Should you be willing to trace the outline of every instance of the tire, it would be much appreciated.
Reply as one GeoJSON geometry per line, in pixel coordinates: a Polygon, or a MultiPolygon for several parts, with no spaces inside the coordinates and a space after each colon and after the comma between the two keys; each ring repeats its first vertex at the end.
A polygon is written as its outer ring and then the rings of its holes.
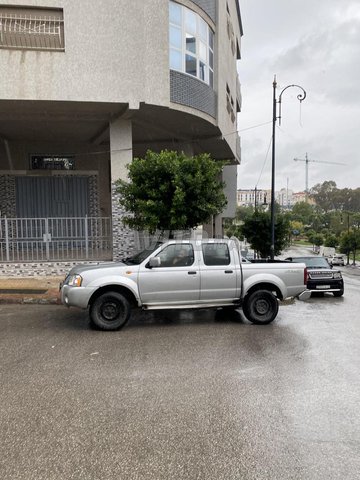
{"type": "Polygon", "coordinates": [[[279,305],[278,301],[274,294],[267,290],[256,290],[245,297],[242,309],[245,316],[249,321],[255,324],[262,325],[268,324],[272,322],[276,317],[278,313],[279,305]]]}
{"type": "Polygon", "coordinates": [[[334,297],[340,297],[344,294],[344,290],[342,288],[342,290],[334,292],[333,293],[334,297]]]}
{"type": "Polygon", "coordinates": [[[90,309],[90,317],[91,323],[101,330],[111,331],[119,329],[125,325],[129,318],[131,313],[131,308],[127,299],[119,293],[115,292],[107,292],[98,297],[93,303],[90,309]]]}

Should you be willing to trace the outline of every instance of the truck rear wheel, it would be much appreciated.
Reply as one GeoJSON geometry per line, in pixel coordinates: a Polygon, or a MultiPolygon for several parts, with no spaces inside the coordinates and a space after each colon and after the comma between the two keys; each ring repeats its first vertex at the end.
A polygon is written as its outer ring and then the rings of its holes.
{"type": "Polygon", "coordinates": [[[124,326],[130,316],[131,308],[127,299],[119,293],[115,292],[106,292],[98,297],[91,306],[90,311],[90,321],[99,329],[108,331],[117,330],[124,326]]]}
{"type": "Polygon", "coordinates": [[[267,290],[256,290],[245,297],[242,309],[245,316],[251,323],[262,325],[271,323],[276,317],[278,312],[279,306],[277,298],[273,294],[273,293],[267,290]]]}

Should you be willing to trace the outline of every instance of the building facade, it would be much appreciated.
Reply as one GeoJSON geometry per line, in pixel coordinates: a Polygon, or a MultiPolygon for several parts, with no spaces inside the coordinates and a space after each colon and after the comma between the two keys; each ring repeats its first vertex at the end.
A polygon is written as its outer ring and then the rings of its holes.
{"type": "MultiPolygon", "coordinates": [[[[239,189],[237,192],[237,206],[265,206],[271,204],[271,189],[267,190],[263,189],[239,189]]],[[[275,192],[275,200],[283,210],[291,210],[295,204],[301,202],[305,202],[314,205],[314,200],[310,198],[305,192],[293,192],[291,189],[283,188],[280,190],[275,192]]]]}
{"type": "Polygon", "coordinates": [[[246,207],[251,206],[255,207],[256,206],[266,205],[270,202],[271,196],[271,190],[257,189],[238,189],[237,192],[237,205],[246,207]]]}
{"type": "Polygon", "coordinates": [[[233,215],[236,204],[236,167],[240,160],[240,142],[237,132],[237,115],[241,106],[241,95],[237,69],[240,52],[242,29],[238,0],[62,0],[1,0],[0,5],[0,65],[2,76],[0,95],[0,218],[111,218],[114,259],[128,253],[132,250],[133,234],[121,224],[122,214],[114,188],[116,179],[126,179],[126,165],[150,149],[156,151],[167,149],[182,151],[190,155],[207,152],[215,159],[228,160],[229,164],[224,170],[228,208],[207,227],[209,235],[222,234],[222,218],[233,215]]]}

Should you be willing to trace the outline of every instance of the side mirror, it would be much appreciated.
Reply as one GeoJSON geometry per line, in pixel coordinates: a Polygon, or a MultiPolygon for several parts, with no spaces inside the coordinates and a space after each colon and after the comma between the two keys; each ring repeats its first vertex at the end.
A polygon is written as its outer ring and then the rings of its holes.
{"type": "Polygon", "coordinates": [[[151,257],[148,263],[149,268],[160,267],[161,265],[161,261],[160,257],[151,257]]]}

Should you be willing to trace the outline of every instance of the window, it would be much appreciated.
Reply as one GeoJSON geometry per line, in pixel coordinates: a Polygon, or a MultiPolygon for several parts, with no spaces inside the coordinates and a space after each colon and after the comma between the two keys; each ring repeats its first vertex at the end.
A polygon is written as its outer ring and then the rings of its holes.
{"type": "Polygon", "coordinates": [[[226,98],[227,110],[231,118],[231,120],[234,124],[236,119],[235,112],[235,107],[234,100],[231,94],[230,89],[228,84],[226,84],[226,98]]]}
{"type": "Polygon", "coordinates": [[[184,244],[173,244],[166,247],[157,255],[161,260],[161,267],[180,267],[189,266],[194,263],[194,255],[193,246],[190,244],[184,244]]]}
{"type": "Polygon", "coordinates": [[[13,49],[48,50],[64,51],[64,34],[63,13],[63,9],[39,8],[19,7],[13,6],[9,7],[5,6],[0,6],[0,48],[13,49]]]}
{"type": "Polygon", "coordinates": [[[197,14],[188,8],[170,0],[169,5],[169,40],[170,44],[169,61],[171,69],[181,71],[200,79],[212,87],[214,82],[214,33],[205,21],[197,14]]]}
{"type": "Polygon", "coordinates": [[[202,249],[204,261],[205,265],[211,266],[222,265],[230,265],[230,256],[229,252],[228,245],[224,243],[215,243],[213,244],[208,244],[202,245],[202,249]]]}

